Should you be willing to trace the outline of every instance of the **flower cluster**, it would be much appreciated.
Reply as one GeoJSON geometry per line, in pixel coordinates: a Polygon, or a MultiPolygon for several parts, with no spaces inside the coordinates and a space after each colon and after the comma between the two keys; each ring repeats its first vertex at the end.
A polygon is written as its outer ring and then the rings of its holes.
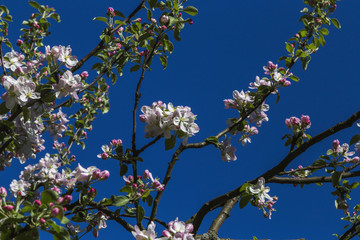
{"type": "Polygon", "coordinates": [[[136,199],[143,196],[143,195],[147,194],[151,191],[163,191],[164,189],[164,185],[160,183],[159,179],[157,178],[153,178],[152,173],[147,170],[147,169],[143,172],[142,176],[137,176],[136,180],[132,175],[127,176],[123,176],[126,186],[131,188],[131,190],[128,196],[131,199],[136,199]]]}
{"type": "Polygon", "coordinates": [[[6,106],[9,110],[13,109],[16,104],[18,104],[21,106],[25,106],[28,102],[29,100],[34,99],[39,99],[40,97],[40,93],[36,92],[36,86],[34,82],[24,77],[19,77],[16,81],[13,77],[9,76],[4,76],[1,83],[3,87],[4,87],[6,91],[1,97],[1,99],[5,101],[6,106]]]}
{"type": "Polygon", "coordinates": [[[65,170],[59,171],[62,164],[59,160],[57,156],[52,156],[47,153],[44,158],[41,158],[37,164],[31,165],[26,166],[19,176],[19,180],[13,180],[10,185],[11,192],[13,193],[15,197],[19,196],[26,197],[29,189],[40,187],[40,185],[49,186],[53,186],[53,190],[61,194],[61,188],[68,190],[72,190],[77,182],[85,182],[89,183],[94,181],[105,180],[109,177],[109,173],[107,170],[101,171],[97,168],[92,166],[86,169],[79,164],[77,168],[73,171],[65,170]]]}
{"type": "MultiPolygon", "coordinates": [[[[340,145],[340,141],[337,139],[333,141],[332,148],[332,152],[335,153],[336,153],[345,159],[345,162],[349,162],[356,163],[360,161],[360,160],[359,156],[354,156],[355,152],[356,151],[349,151],[349,145],[346,143],[342,143],[344,144],[340,145]]],[[[355,146],[355,149],[359,154],[360,150],[360,143],[357,143],[355,146]]]]}
{"type": "Polygon", "coordinates": [[[309,170],[305,169],[304,170],[302,165],[301,166],[300,164],[296,170],[292,169],[290,170],[294,172],[290,174],[290,175],[295,178],[304,178],[310,175],[311,175],[312,172],[309,170]]]}
{"type": "Polygon", "coordinates": [[[300,119],[296,117],[291,117],[286,119],[285,122],[286,126],[291,129],[292,129],[294,133],[303,132],[305,132],[305,130],[310,128],[311,127],[311,123],[310,118],[308,115],[302,115],[300,119]]]}
{"type": "Polygon", "coordinates": [[[285,141],[285,146],[291,145],[291,149],[295,146],[299,147],[306,139],[310,139],[312,137],[304,132],[310,128],[311,124],[310,117],[307,115],[302,115],[300,119],[296,117],[292,117],[285,119],[285,123],[288,128],[292,130],[292,134],[287,134],[281,139],[287,139],[286,143],[285,141]]]}
{"type": "Polygon", "coordinates": [[[120,139],[113,139],[110,143],[109,145],[103,145],[101,148],[103,152],[103,153],[97,155],[97,157],[105,160],[106,159],[107,159],[113,155],[113,151],[118,149],[122,147],[122,140],[120,139]]]}
{"type": "Polygon", "coordinates": [[[175,219],[177,220],[169,222],[168,227],[168,229],[164,230],[162,233],[163,237],[157,238],[157,233],[156,235],[155,229],[156,225],[152,222],[151,222],[146,230],[141,231],[137,225],[135,227],[135,231],[132,232],[133,236],[137,239],[145,240],[195,240],[195,239],[192,233],[193,229],[193,225],[191,224],[186,224],[182,221],[178,221],[178,218],[175,219]]]}
{"type": "Polygon", "coordinates": [[[256,206],[263,211],[264,217],[271,219],[272,211],[276,211],[273,207],[273,206],[276,202],[279,199],[275,196],[273,197],[269,196],[268,191],[269,193],[270,189],[269,186],[265,187],[265,179],[261,176],[258,180],[257,184],[252,186],[249,186],[248,189],[251,194],[255,196],[256,206]]]}
{"type": "Polygon", "coordinates": [[[60,98],[68,96],[69,94],[73,96],[75,99],[79,99],[77,95],[76,91],[80,90],[83,86],[82,79],[80,75],[79,74],[75,75],[73,75],[71,71],[68,70],[61,76],[59,82],[55,84],[53,84],[52,88],[55,92],[56,98],[60,99],[60,98]]]}
{"type": "Polygon", "coordinates": [[[192,136],[199,131],[199,127],[194,121],[196,120],[196,116],[191,112],[191,108],[186,106],[185,107],[181,106],[174,107],[172,103],[168,103],[168,105],[160,101],[153,103],[151,107],[147,106],[143,106],[141,110],[143,114],[140,115],[140,121],[148,124],[145,127],[145,137],[156,137],[162,135],[168,140],[171,136],[171,131],[174,131],[177,137],[187,139],[187,137],[192,136]]]}
{"type": "MultiPolygon", "coordinates": [[[[249,114],[247,118],[250,123],[255,123],[258,128],[265,122],[270,121],[266,113],[269,109],[269,105],[265,104],[265,101],[259,103],[259,99],[267,92],[276,93],[279,87],[286,87],[292,84],[286,78],[292,75],[291,74],[269,61],[267,66],[263,67],[265,74],[270,76],[261,79],[256,75],[255,82],[251,82],[248,91],[243,91],[233,90],[233,99],[225,99],[224,104],[226,109],[232,108],[237,110],[240,114],[240,118],[248,114],[249,114]],[[258,106],[254,110],[254,105],[258,106]],[[255,90],[255,92],[249,90],[255,90]],[[251,111],[251,113],[247,112],[251,111]]],[[[254,126],[250,126],[249,124],[245,124],[237,128],[232,128],[230,132],[231,134],[235,135],[240,132],[242,136],[240,137],[239,142],[242,142],[242,145],[246,145],[246,143],[251,143],[250,137],[258,133],[258,129],[254,126]]],[[[227,119],[227,124],[231,127],[239,118],[227,119]]]]}
{"type": "Polygon", "coordinates": [[[45,47],[45,56],[48,60],[50,62],[60,61],[60,62],[65,64],[66,67],[70,69],[78,63],[77,57],[71,55],[72,51],[72,50],[69,45],[67,47],[59,45],[60,46],[53,46],[51,49],[49,45],[45,47]]]}

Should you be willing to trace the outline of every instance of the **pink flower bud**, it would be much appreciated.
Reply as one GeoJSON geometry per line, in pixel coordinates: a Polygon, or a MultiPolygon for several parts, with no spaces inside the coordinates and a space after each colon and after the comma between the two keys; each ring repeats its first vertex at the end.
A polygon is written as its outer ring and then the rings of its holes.
{"type": "Polygon", "coordinates": [[[296,38],[300,38],[300,36],[298,33],[296,34],[295,35],[296,38]]]}
{"type": "Polygon", "coordinates": [[[100,179],[103,180],[107,180],[108,179],[110,175],[109,171],[105,170],[101,172],[100,175],[100,179]]]}
{"type": "Polygon", "coordinates": [[[41,206],[41,201],[39,200],[35,200],[34,203],[36,206],[41,206]]]}
{"type": "Polygon", "coordinates": [[[73,197],[71,196],[73,195],[65,195],[63,199],[63,203],[66,204],[70,203],[71,202],[73,197]]]}
{"type": "Polygon", "coordinates": [[[157,22],[155,18],[151,18],[151,22],[154,23],[156,23],[157,22]]]}
{"type": "Polygon", "coordinates": [[[115,16],[115,12],[113,8],[111,7],[110,6],[107,10],[107,15],[113,17],[115,16]]]}
{"type": "Polygon", "coordinates": [[[23,44],[23,41],[20,39],[17,40],[17,45],[20,46],[23,44]]]}
{"type": "Polygon", "coordinates": [[[0,197],[2,198],[7,196],[7,191],[4,187],[0,187],[0,197]]]}
{"type": "Polygon", "coordinates": [[[318,18],[314,20],[317,22],[315,23],[322,24],[322,20],[318,18]]]}
{"type": "Polygon", "coordinates": [[[286,126],[290,128],[291,126],[291,122],[289,118],[288,117],[285,121],[286,126]]]}
{"type": "Polygon", "coordinates": [[[61,204],[63,201],[63,197],[59,197],[56,202],[56,203],[61,204]]]}
{"type": "Polygon", "coordinates": [[[137,188],[137,184],[135,183],[132,184],[133,188],[137,188]]]}
{"type": "Polygon", "coordinates": [[[159,22],[160,20],[160,23],[164,24],[168,24],[170,20],[168,16],[167,15],[163,15],[161,16],[159,22]]]}
{"type": "Polygon", "coordinates": [[[150,177],[150,173],[149,170],[146,169],[143,174],[143,178],[146,179],[148,179],[150,177]]]}
{"type": "Polygon", "coordinates": [[[310,118],[308,115],[302,115],[301,118],[301,122],[306,126],[307,126],[311,125],[310,118]]]}
{"type": "Polygon", "coordinates": [[[82,78],[86,79],[89,75],[87,71],[83,71],[80,75],[82,78]]]}
{"type": "Polygon", "coordinates": [[[39,219],[41,220],[39,220],[41,224],[45,224],[46,222],[46,220],[42,218],[39,219]]]}
{"type": "Polygon", "coordinates": [[[188,224],[186,224],[185,228],[187,232],[191,233],[192,232],[194,228],[192,224],[190,223],[188,224]]]}
{"type": "Polygon", "coordinates": [[[11,211],[15,208],[14,207],[13,205],[7,205],[2,207],[4,211],[11,211]]]}
{"type": "Polygon", "coordinates": [[[109,157],[109,155],[108,154],[104,152],[104,153],[101,154],[101,158],[104,160],[108,159],[109,157]]]}
{"type": "Polygon", "coordinates": [[[50,214],[52,218],[53,217],[56,217],[59,213],[60,212],[59,208],[56,207],[52,209],[50,214]]]}
{"type": "Polygon", "coordinates": [[[339,147],[340,143],[338,139],[337,139],[333,141],[333,150],[335,150],[339,147]]]}
{"type": "Polygon", "coordinates": [[[142,19],[140,18],[138,18],[133,21],[135,21],[141,23],[142,19]]]}
{"type": "Polygon", "coordinates": [[[171,237],[171,235],[169,231],[168,230],[164,230],[162,233],[163,236],[169,238],[171,237]]]}

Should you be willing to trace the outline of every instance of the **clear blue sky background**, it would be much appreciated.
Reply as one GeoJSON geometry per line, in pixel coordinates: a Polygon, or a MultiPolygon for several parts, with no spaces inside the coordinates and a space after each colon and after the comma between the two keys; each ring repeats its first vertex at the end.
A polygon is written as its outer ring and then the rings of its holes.
{"type": "MultiPolygon", "coordinates": [[[[190,0],[187,4],[197,6],[200,14],[193,18],[194,24],[183,29],[181,42],[174,42],[175,50],[168,60],[169,66],[164,72],[158,61],[153,62],[152,72],[146,74],[141,90],[140,106],[149,105],[156,100],[189,106],[198,117],[197,121],[201,131],[189,142],[198,142],[217,133],[226,127],[225,120],[238,114],[233,110],[225,110],[222,99],[231,98],[233,90],[247,89],[249,82],[254,81],[256,75],[263,76],[262,66],[270,60],[276,62],[279,57],[286,54],[285,41],[303,27],[298,21],[303,4],[300,0],[287,1],[283,0],[273,1],[258,0],[250,1],[209,1],[190,0]]],[[[211,146],[198,150],[187,150],[181,155],[161,201],[158,217],[167,223],[177,217],[185,221],[196,212],[205,202],[233,189],[276,165],[289,152],[280,137],[289,132],[284,124],[285,118],[292,116],[310,115],[313,124],[308,133],[314,136],[359,110],[359,76],[360,2],[356,0],[340,1],[334,17],[340,19],[342,30],[330,27],[330,35],[326,38],[327,44],[314,55],[306,73],[297,64],[292,71],[302,80],[280,91],[281,99],[275,106],[275,97],[270,97],[267,102],[271,106],[268,114],[270,121],[259,128],[259,134],[253,138],[253,143],[245,147],[236,144],[238,161],[229,163],[221,162],[219,150],[211,146]]],[[[306,186],[302,189],[288,185],[271,185],[270,195],[278,195],[279,200],[275,207],[278,211],[273,214],[272,220],[263,218],[261,211],[250,205],[241,210],[236,206],[219,232],[219,236],[237,239],[249,239],[253,236],[260,238],[283,239],[301,238],[312,239],[336,239],[330,234],[343,232],[342,211],[335,209],[331,186],[306,186]]],[[[116,85],[110,88],[111,109],[108,114],[100,116],[94,123],[93,131],[88,134],[86,150],[75,149],[78,161],[84,166],[96,165],[101,169],[110,169],[111,175],[107,182],[95,185],[101,197],[116,194],[125,182],[119,177],[117,161],[102,161],[95,156],[101,152],[100,146],[115,138],[122,138],[125,147],[130,147],[131,125],[131,110],[133,106],[134,90],[140,73],[130,74],[127,69],[116,85]]],[[[99,42],[99,36],[105,24],[91,19],[97,16],[105,16],[107,7],[111,6],[127,15],[136,7],[139,1],[91,0],[59,1],[39,1],[53,6],[62,17],[61,24],[54,23],[50,30],[52,34],[45,42],[51,45],[71,45],[74,54],[81,58],[99,42]]],[[[162,180],[173,151],[164,152],[162,140],[143,154],[144,163],[140,165],[140,172],[147,168],[162,180]]],[[[333,139],[339,138],[341,142],[349,141],[353,134],[359,134],[359,128],[353,127],[328,139],[312,148],[293,162],[292,167],[309,165],[329,148],[333,139]]],[[[8,6],[15,20],[9,30],[9,37],[14,43],[20,34],[20,23],[29,17],[32,9],[24,0],[4,0],[0,3],[8,6]]],[[[115,223],[108,222],[108,228],[100,232],[100,239],[132,239],[132,236],[115,223]]],[[[23,166],[15,162],[12,166],[0,175],[2,186],[8,186],[12,179],[17,177],[23,166]]],[[[207,216],[199,233],[207,230],[218,211],[214,211],[207,216]]],[[[143,137],[143,124],[139,124],[138,137],[138,146],[142,146],[150,140],[143,137]]],[[[360,202],[360,192],[355,190],[352,196],[351,207],[360,202]]],[[[162,228],[159,224],[156,231],[161,235],[162,228]]],[[[91,70],[88,63],[83,70],[91,70]]],[[[94,239],[90,233],[85,239],[94,239]]],[[[91,80],[96,74],[90,72],[91,80]]],[[[43,239],[52,239],[48,234],[43,239]]],[[[35,163],[33,159],[27,163],[35,163]]]]}

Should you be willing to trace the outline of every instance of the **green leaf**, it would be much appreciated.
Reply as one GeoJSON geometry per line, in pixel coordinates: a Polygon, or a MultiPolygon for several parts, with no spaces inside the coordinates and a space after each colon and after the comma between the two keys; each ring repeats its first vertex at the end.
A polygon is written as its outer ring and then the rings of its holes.
{"type": "Polygon", "coordinates": [[[249,183],[244,183],[241,187],[239,191],[241,192],[245,192],[249,186],[249,183]]]}
{"type": "Polygon", "coordinates": [[[160,61],[163,67],[163,70],[165,70],[167,66],[167,56],[163,55],[161,56],[160,57],[160,61]]]}
{"type": "Polygon", "coordinates": [[[165,139],[165,149],[166,151],[171,149],[175,147],[176,143],[176,136],[172,135],[169,139],[165,139]]]}
{"type": "Polygon", "coordinates": [[[50,190],[44,190],[41,194],[41,203],[44,204],[48,204],[48,203],[56,201],[58,198],[59,197],[57,192],[50,190]]]}
{"type": "Polygon", "coordinates": [[[122,187],[120,190],[120,192],[132,193],[133,191],[131,186],[125,185],[127,186],[122,187]]]}
{"type": "Polygon", "coordinates": [[[323,28],[319,30],[320,33],[324,35],[328,35],[329,33],[328,29],[327,28],[323,28]]]}
{"type": "Polygon", "coordinates": [[[57,231],[51,230],[46,230],[53,235],[54,240],[71,240],[69,232],[63,227],[59,226],[57,226],[57,231]]]}
{"type": "Polygon", "coordinates": [[[15,240],[35,240],[40,239],[38,229],[34,227],[35,228],[32,228],[21,233],[15,237],[15,240]]]}
{"type": "Polygon", "coordinates": [[[325,153],[328,155],[332,155],[334,153],[332,149],[330,149],[325,153]]]}
{"type": "Polygon", "coordinates": [[[182,10],[192,16],[194,16],[198,14],[198,9],[196,9],[196,8],[192,6],[189,6],[184,9],[182,10]]]}
{"type": "Polygon", "coordinates": [[[359,186],[359,182],[355,182],[351,184],[350,187],[351,189],[355,189],[359,186]]]}
{"type": "Polygon", "coordinates": [[[292,44],[288,43],[286,43],[286,50],[290,53],[292,53],[294,50],[294,46],[293,48],[292,44]]]}
{"type": "Polygon", "coordinates": [[[323,35],[319,35],[319,41],[322,46],[325,46],[326,42],[323,35]]]}
{"type": "Polygon", "coordinates": [[[140,42],[152,36],[152,34],[148,33],[144,33],[146,34],[141,35],[138,40],[140,42]]]}
{"type": "Polygon", "coordinates": [[[342,176],[342,172],[339,172],[335,171],[332,175],[332,183],[333,187],[334,187],[338,186],[340,181],[341,181],[342,176]]]}
{"type": "Polygon", "coordinates": [[[9,14],[9,11],[7,7],[3,5],[0,6],[0,10],[1,10],[7,14],[9,14]]]}
{"type": "Polygon", "coordinates": [[[146,199],[146,201],[149,207],[151,207],[152,206],[153,198],[150,194],[146,199]]]}
{"type": "Polygon", "coordinates": [[[125,205],[129,202],[129,198],[125,196],[116,196],[112,195],[111,198],[113,202],[112,205],[117,206],[115,207],[120,207],[125,205]]]}
{"type": "Polygon", "coordinates": [[[145,213],[145,211],[143,207],[139,206],[137,210],[137,214],[136,219],[137,217],[137,222],[141,222],[143,220],[145,213]]]}
{"type": "Polygon", "coordinates": [[[147,198],[148,197],[150,193],[150,189],[146,189],[142,196],[140,197],[143,199],[147,198]]]}
{"type": "Polygon", "coordinates": [[[40,8],[40,4],[39,4],[35,1],[29,1],[29,4],[33,7],[38,10],[40,8]]]}
{"type": "Polygon", "coordinates": [[[157,0],[148,0],[148,3],[151,9],[154,10],[155,6],[156,8],[157,0]]]}
{"type": "Polygon", "coordinates": [[[239,203],[239,205],[240,209],[244,208],[249,202],[252,198],[252,197],[251,195],[247,195],[243,197],[242,197],[239,203]]]}
{"type": "Polygon", "coordinates": [[[6,103],[4,102],[3,101],[0,105],[0,115],[3,115],[9,112],[9,109],[6,108],[6,103]]]}
{"type": "Polygon", "coordinates": [[[313,166],[324,166],[326,163],[326,161],[322,159],[317,159],[317,161],[316,159],[312,165],[313,166]]]}
{"type": "Polygon", "coordinates": [[[103,21],[103,22],[107,23],[108,21],[109,20],[105,17],[94,17],[93,20],[103,21]]]}
{"type": "Polygon", "coordinates": [[[52,18],[58,22],[61,22],[60,15],[56,13],[54,13],[51,15],[51,19],[52,18]]]}
{"type": "Polygon", "coordinates": [[[294,81],[297,82],[300,80],[297,76],[293,75],[289,77],[294,81]]]}
{"type": "Polygon", "coordinates": [[[340,29],[341,27],[341,25],[339,21],[337,20],[339,19],[333,18],[332,17],[331,21],[334,25],[336,28],[340,29]]]}
{"type": "Polygon", "coordinates": [[[130,72],[134,72],[139,70],[141,68],[140,65],[134,65],[134,66],[130,68],[130,72]]]}
{"type": "Polygon", "coordinates": [[[350,141],[350,145],[352,145],[360,141],[360,135],[354,135],[351,139],[350,141]]]}
{"type": "Polygon", "coordinates": [[[24,118],[24,122],[27,122],[29,120],[31,112],[30,112],[29,108],[25,107],[22,107],[23,116],[24,118]]]}
{"type": "Polygon", "coordinates": [[[120,176],[124,176],[127,172],[128,170],[128,166],[124,164],[121,164],[120,169],[120,176]]]}
{"type": "Polygon", "coordinates": [[[277,96],[275,104],[277,104],[279,102],[280,98],[280,94],[278,93],[277,92],[277,96]]]}
{"type": "Polygon", "coordinates": [[[115,16],[122,17],[120,18],[125,18],[124,14],[121,12],[117,10],[114,10],[115,14],[115,16]]]}

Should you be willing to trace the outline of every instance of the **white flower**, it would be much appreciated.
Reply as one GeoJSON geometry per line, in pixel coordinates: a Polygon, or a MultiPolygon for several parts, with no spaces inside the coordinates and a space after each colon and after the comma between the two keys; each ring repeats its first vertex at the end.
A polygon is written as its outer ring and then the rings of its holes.
{"type": "Polygon", "coordinates": [[[267,194],[270,190],[270,188],[264,186],[265,182],[265,179],[262,177],[261,176],[258,180],[257,184],[249,187],[249,190],[252,194],[257,195],[257,196],[262,203],[265,203],[265,199],[272,200],[274,199],[267,194]]]}

